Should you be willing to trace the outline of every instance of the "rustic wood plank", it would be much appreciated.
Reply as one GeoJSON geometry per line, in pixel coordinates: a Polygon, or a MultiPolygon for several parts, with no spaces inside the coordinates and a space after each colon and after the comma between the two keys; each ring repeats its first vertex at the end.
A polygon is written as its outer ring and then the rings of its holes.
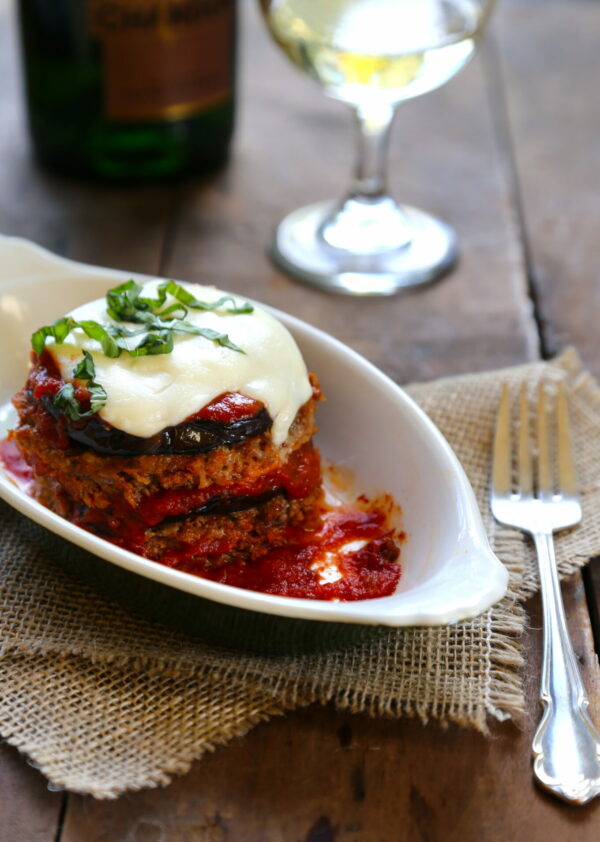
{"type": "MultiPolygon", "coordinates": [[[[480,64],[472,67],[452,86],[405,108],[404,147],[394,146],[394,181],[401,196],[445,215],[461,232],[465,258],[453,277],[421,294],[383,302],[338,300],[295,286],[270,266],[263,251],[270,227],[285,210],[343,189],[350,161],[346,114],[288,68],[251,18],[247,22],[248,73],[237,155],[228,172],[184,196],[167,271],[174,276],[219,283],[298,314],[349,342],[400,380],[515,362],[535,355],[536,343],[527,294],[506,161],[494,141],[480,64]]],[[[73,797],[62,842],[111,838],[290,840],[471,840],[505,838],[591,840],[593,807],[577,812],[557,804],[534,788],[530,768],[530,738],[538,714],[533,699],[524,732],[509,724],[495,728],[493,740],[460,729],[350,717],[329,709],[299,712],[259,728],[206,759],[166,791],[132,794],[109,806],[73,797]]],[[[530,638],[529,673],[539,674],[539,634],[530,638]]],[[[586,615],[579,602],[574,625],[584,627],[586,615]]]]}
{"type": "MultiPolygon", "coordinates": [[[[528,715],[521,731],[511,724],[495,726],[492,739],[454,727],[444,730],[433,724],[424,728],[416,722],[376,720],[315,708],[290,715],[260,727],[199,762],[189,775],[174,782],[167,790],[131,794],[114,803],[100,803],[72,796],[62,842],[99,842],[110,839],[160,840],[164,842],[239,840],[329,842],[421,842],[425,840],[464,842],[512,838],[532,842],[591,842],[597,838],[598,803],[579,809],[568,808],[538,790],[531,779],[530,741],[539,716],[536,703],[539,678],[541,642],[541,613],[537,599],[529,605],[532,631],[526,647],[528,715]]],[[[588,656],[590,628],[580,583],[575,581],[565,588],[570,629],[589,690],[594,690],[594,713],[600,715],[600,674],[588,656]]]]}
{"type": "Polygon", "coordinates": [[[269,39],[251,4],[247,4],[244,25],[244,59],[241,71],[241,110],[235,154],[228,171],[199,188],[192,184],[183,199],[172,254],[165,270],[175,277],[217,283],[294,313],[346,341],[398,380],[421,379],[460,371],[482,369],[531,358],[537,351],[537,340],[530,314],[515,218],[494,139],[480,59],[446,87],[401,108],[392,139],[391,186],[401,199],[437,213],[455,226],[461,239],[462,259],[459,269],[445,280],[421,293],[384,300],[334,298],[291,282],[269,263],[265,250],[272,228],[285,212],[305,203],[341,194],[349,182],[352,151],[350,110],[325,97],[317,87],[290,65],[269,39]]]}
{"type": "MultiPolygon", "coordinates": [[[[530,316],[516,219],[493,135],[480,61],[444,90],[407,106],[398,123],[393,155],[393,181],[399,196],[443,215],[458,228],[463,246],[463,262],[453,277],[419,295],[384,301],[341,301],[295,286],[269,266],[263,251],[270,227],[288,208],[343,190],[350,166],[349,122],[341,107],[327,100],[288,68],[250,16],[244,78],[244,106],[234,165],[223,174],[174,192],[167,188],[131,191],[82,187],[33,173],[25,152],[9,150],[9,132],[2,120],[0,143],[13,166],[0,215],[0,228],[28,235],[74,257],[154,272],[164,254],[164,270],[178,277],[214,281],[294,312],[350,342],[400,381],[515,362],[535,356],[537,340],[530,316]],[[174,201],[179,203],[179,226],[165,250],[164,239],[174,201]]],[[[530,703],[531,718],[522,734],[509,724],[495,729],[493,741],[463,730],[345,716],[331,710],[311,709],[262,726],[197,764],[192,773],[165,790],[128,795],[112,804],[71,796],[61,842],[131,839],[137,842],[237,839],[286,840],[466,840],[504,838],[591,840],[596,807],[575,811],[558,804],[535,790],[530,777],[528,744],[536,715],[530,703]]],[[[590,652],[581,599],[568,609],[583,634],[580,651],[590,652]]],[[[528,669],[533,689],[539,640],[534,631],[528,669]]],[[[8,123],[16,118],[7,105],[8,123]]]]}
{"type": "Polygon", "coordinates": [[[593,631],[596,654],[600,659],[600,559],[595,557],[583,571],[583,578],[588,605],[593,631]]]}
{"type": "Polygon", "coordinates": [[[600,206],[597,174],[600,166],[599,125],[596,68],[600,33],[600,6],[583,0],[564,2],[553,0],[532,8],[514,0],[507,0],[498,7],[502,70],[506,85],[509,118],[531,262],[531,279],[537,297],[545,346],[550,354],[570,343],[575,343],[596,375],[600,375],[600,357],[597,350],[597,322],[600,305],[597,224],[600,206]]]}
{"type": "Polygon", "coordinates": [[[46,780],[36,771],[25,763],[14,748],[0,741],[0,842],[16,842],[21,839],[25,842],[53,842],[61,810],[62,794],[48,791],[46,780]]]}
{"type": "MultiPolygon", "coordinates": [[[[530,263],[529,274],[541,332],[543,351],[550,356],[570,343],[577,346],[590,370],[600,377],[597,332],[600,297],[597,221],[600,216],[600,193],[597,176],[600,166],[599,125],[596,68],[600,33],[600,6],[580,0],[568,3],[553,0],[535,8],[515,0],[500,4],[498,19],[502,73],[506,83],[509,130],[513,141],[519,193],[530,263]]],[[[593,561],[586,576],[588,594],[596,627],[596,640],[600,642],[600,560],[593,561]]]]}
{"type": "MultiPolygon", "coordinates": [[[[179,187],[171,185],[149,186],[134,189],[82,183],[44,173],[34,166],[25,123],[14,4],[9,0],[0,0],[0,75],[3,80],[3,94],[0,103],[0,232],[30,239],[60,254],[88,262],[151,273],[159,273],[179,187]]],[[[57,838],[57,827],[66,796],[48,791],[46,780],[26,764],[13,748],[0,742],[0,842],[48,842],[57,838]]]]}

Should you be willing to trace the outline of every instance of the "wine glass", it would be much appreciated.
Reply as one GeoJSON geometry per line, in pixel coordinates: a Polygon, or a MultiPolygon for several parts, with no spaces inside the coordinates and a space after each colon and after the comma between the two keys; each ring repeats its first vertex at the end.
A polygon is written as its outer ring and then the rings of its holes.
{"type": "Polygon", "coordinates": [[[358,153],[354,179],[346,196],[340,201],[327,201],[303,207],[289,214],[277,227],[271,253],[275,262],[296,279],[327,291],[352,295],[387,295],[432,281],[451,270],[457,258],[456,234],[447,224],[415,208],[396,204],[386,188],[386,156],[391,126],[396,107],[401,101],[429,92],[447,81],[470,60],[494,0],[259,0],[271,34],[290,59],[323,87],[326,94],[353,106],[358,130],[358,153]]]}

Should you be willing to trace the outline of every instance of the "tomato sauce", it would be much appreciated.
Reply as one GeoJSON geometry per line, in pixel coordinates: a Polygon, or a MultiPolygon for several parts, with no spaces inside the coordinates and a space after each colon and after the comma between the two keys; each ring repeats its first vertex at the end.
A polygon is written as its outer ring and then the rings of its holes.
{"type": "MultiPolygon", "coordinates": [[[[388,526],[389,499],[370,504],[361,494],[361,508],[350,506],[320,506],[317,526],[311,530],[288,528],[286,545],[272,549],[253,562],[235,562],[219,567],[211,566],[211,560],[231,550],[225,541],[214,540],[210,545],[182,547],[159,562],[223,584],[275,595],[332,601],[354,601],[387,596],[394,592],[400,580],[399,545],[405,538],[404,533],[392,530],[388,526]]],[[[144,525],[134,516],[128,524],[123,517],[111,517],[101,512],[88,511],[85,515],[75,516],[73,522],[102,536],[124,548],[144,555],[144,525]]],[[[4,440],[0,442],[0,461],[22,490],[32,492],[33,479],[31,470],[12,441],[4,440]]],[[[308,475],[314,470],[314,458],[309,458],[308,475]]]]}
{"type": "Polygon", "coordinates": [[[237,393],[223,393],[200,410],[186,418],[184,423],[191,422],[195,420],[210,420],[224,424],[228,424],[255,416],[265,406],[262,402],[237,393]]]}
{"type": "Polygon", "coordinates": [[[197,490],[178,490],[158,492],[143,499],[137,510],[146,525],[155,525],[168,517],[174,517],[191,512],[201,507],[214,497],[229,499],[240,497],[254,497],[276,489],[283,489],[291,499],[298,499],[306,496],[316,488],[320,481],[320,461],[318,452],[309,442],[293,453],[285,465],[249,483],[233,483],[226,486],[212,485],[197,490]]]}
{"type": "MultiPolygon", "coordinates": [[[[39,357],[32,353],[32,364],[26,385],[34,400],[35,409],[30,410],[35,416],[35,426],[49,443],[60,449],[66,449],[71,446],[72,440],[93,448],[97,445],[98,452],[117,455],[141,455],[145,451],[137,442],[131,451],[132,443],[122,440],[128,438],[126,434],[120,433],[102,421],[99,417],[83,418],[79,421],[67,420],[63,413],[53,408],[53,399],[65,384],[54,358],[48,350],[44,350],[39,357]]],[[[255,431],[269,428],[262,416],[271,423],[263,403],[238,393],[227,392],[222,394],[175,426],[174,430],[195,421],[208,421],[226,427],[254,419],[261,422],[255,431]]],[[[85,381],[73,380],[74,396],[83,415],[90,410],[90,393],[85,381]]],[[[156,444],[151,437],[148,441],[148,453],[162,453],[168,450],[153,450],[156,444]]],[[[189,445],[185,449],[193,450],[189,445]]]]}
{"type": "Polygon", "coordinates": [[[27,388],[31,389],[33,396],[36,400],[40,400],[45,396],[54,397],[64,384],[61,374],[55,361],[49,351],[44,350],[37,359],[33,354],[33,359],[34,365],[30,370],[27,382],[27,388]]]}
{"type": "MultiPolygon", "coordinates": [[[[180,546],[158,562],[211,580],[236,587],[281,596],[332,601],[353,601],[387,596],[394,592],[400,579],[399,546],[405,535],[389,528],[392,499],[386,498],[370,503],[362,494],[354,505],[319,504],[312,520],[316,525],[311,529],[287,528],[285,545],[271,549],[253,562],[236,562],[214,567],[214,560],[232,549],[225,539],[213,539],[211,544],[180,546]]],[[[126,506],[111,512],[89,509],[75,512],[72,519],[74,523],[126,549],[145,555],[145,530],[168,517],[183,515],[201,506],[216,495],[228,499],[247,496],[253,497],[272,490],[280,490],[291,498],[303,498],[321,483],[319,452],[309,443],[291,455],[288,464],[251,483],[238,483],[223,487],[215,486],[193,491],[164,491],[146,498],[136,510],[126,506]]],[[[0,441],[0,460],[19,486],[27,493],[33,493],[33,474],[12,440],[0,441]]],[[[46,369],[46,374],[39,370],[32,385],[41,395],[55,393],[57,377],[46,369]]],[[[218,412],[241,404],[225,395],[225,400],[218,412]]]]}
{"type": "Polygon", "coordinates": [[[391,595],[395,590],[401,577],[401,567],[398,562],[399,550],[396,542],[404,537],[386,528],[386,516],[376,508],[367,512],[351,507],[323,511],[320,527],[313,531],[290,530],[287,545],[272,550],[252,563],[239,562],[203,571],[199,574],[211,580],[242,588],[280,596],[332,601],[355,601],[391,595]]]}
{"type": "MultiPolygon", "coordinates": [[[[264,404],[260,401],[248,397],[239,393],[228,392],[219,396],[195,413],[186,418],[183,423],[188,423],[197,420],[210,420],[227,425],[237,421],[253,417],[264,408],[264,404]]],[[[27,388],[31,389],[34,400],[39,401],[45,396],[53,398],[65,384],[55,360],[49,350],[44,350],[38,358],[34,357],[34,364],[30,371],[27,383],[27,388]]],[[[84,412],[88,407],[84,404],[89,403],[89,390],[80,382],[75,381],[75,394],[84,412]]]]}

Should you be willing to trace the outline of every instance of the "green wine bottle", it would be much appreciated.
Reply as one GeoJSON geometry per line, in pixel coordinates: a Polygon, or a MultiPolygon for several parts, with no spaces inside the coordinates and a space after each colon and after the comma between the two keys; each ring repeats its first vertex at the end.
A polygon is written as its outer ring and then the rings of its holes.
{"type": "Polygon", "coordinates": [[[236,0],[19,0],[23,55],[29,122],[35,152],[41,164],[58,171],[116,179],[150,179],[211,170],[226,162],[233,128],[236,0]]]}

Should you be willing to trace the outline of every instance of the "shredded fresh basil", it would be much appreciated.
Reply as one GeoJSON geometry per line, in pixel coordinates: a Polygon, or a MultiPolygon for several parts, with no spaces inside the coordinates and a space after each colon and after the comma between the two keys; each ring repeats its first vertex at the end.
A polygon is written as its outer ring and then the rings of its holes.
{"type": "MultiPolygon", "coordinates": [[[[49,337],[58,345],[63,344],[74,329],[79,328],[89,337],[99,343],[105,356],[116,359],[124,351],[132,357],[167,354],[173,351],[175,334],[197,335],[238,353],[246,353],[232,341],[227,334],[194,325],[184,320],[190,310],[213,311],[220,309],[231,315],[254,312],[249,302],[239,306],[231,296],[224,296],[213,302],[205,302],[195,298],[191,293],[172,280],[163,282],[158,286],[156,299],[142,296],[143,287],[132,279],[108,291],[106,297],[107,311],[114,324],[103,325],[93,320],[76,320],[69,316],[63,317],[33,333],[31,343],[36,354],[41,354],[49,337]],[[142,325],[139,329],[130,330],[122,322],[142,325]],[[143,337],[137,344],[128,341],[138,336],[143,337]],[[167,304],[168,295],[175,299],[175,303],[167,304]]],[[[93,359],[87,350],[73,372],[73,379],[86,381],[90,397],[90,410],[82,412],[72,383],[66,383],[54,398],[53,404],[74,421],[93,415],[105,405],[107,395],[102,386],[95,382],[95,368],[93,359]]]]}
{"type": "MultiPolygon", "coordinates": [[[[212,311],[223,308],[230,314],[240,314],[253,312],[253,307],[247,301],[239,307],[231,296],[224,296],[214,302],[205,302],[197,299],[188,291],[171,279],[160,284],[157,291],[158,299],[140,299],[154,311],[163,306],[169,293],[174,298],[181,304],[191,309],[206,311],[212,311]],[[227,303],[231,306],[226,307],[227,303]]],[[[163,316],[166,311],[162,311],[163,316]]]]}
{"type": "Polygon", "coordinates": [[[74,326],[74,320],[67,317],[64,317],[57,320],[51,325],[40,328],[31,336],[31,343],[34,350],[38,356],[42,352],[47,338],[50,337],[54,338],[57,344],[62,344],[70,333],[74,326]]]}
{"type": "Polygon", "coordinates": [[[224,296],[214,302],[205,302],[195,298],[192,294],[175,282],[171,280],[161,283],[157,290],[157,298],[153,299],[142,296],[143,287],[132,279],[114,288],[107,293],[107,310],[110,316],[116,321],[144,322],[149,314],[161,318],[178,312],[184,319],[188,309],[192,309],[204,311],[212,311],[223,309],[230,314],[253,313],[253,307],[247,302],[239,307],[231,296],[224,296]],[[168,295],[172,296],[177,302],[163,309],[168,295]]]}
{"type": "Polygon", "coordinates": [[[94,380],[96,372],[94,362],[89,352],[84,351],[84,357],[76,366],[73,372],[73,379],[87,381],[87,386],[90,396],[90,409],[84,412],[81,410],[81,406],[76,396],[74,384],[69,382],[64,385],[53,399],[53,405],[64,413],[70,420],[77,421],[95,414],[103,408],[107,399],[107,394],[103,387],[94,380]]]}
{"type": "Polygon", "coordinates": [[[73,384],[68,381],[55,396],[53,400],[53,405],[60,410],[70,419],[74,421],[78,421],[86,415],[91,415],[91,411],[86,413],[82,413],[80,405],[75,395],[75,390],[73,384]]]}
{"type": "Polygon", "coordinates": [[[173,320],[167,323],[168,329],[174,333],[180,334],[199,335],[219,345],[230,349],[240,353],[245,353],[241,348],[231,341],[227,334],[223,334],[208,328],[203,328],[181,320],[173,320]]]}
{"type": "Polygon", "coordinates": [[[190,310],[214,311],[221,309],[232,315],[253,312],[253,307],[248,302],[239,306],[231,296],[224,296],[213,302],[205,302],[197,299],[189,292],[172,280],[161,283],[157,290],[157,298],[142,297],[143,287],[132,279],[108,291],[106,297],[108,314],[116,324],[103,325],[93,320],[78,321],[70,317],[64,317],[36,331],[31,338],[32,347],[39,356],[49,336],[58,344],[62,344],[74,328],[81,328],[87,336],[98,341],[104,354],[111,358],[116,358],[124,351],[133,357],[170,353],[173,348],[174,334],[188,334],[201,336],[221,346],[239,353],[246,353],[230,340],[229,336],[211,329],[196,326],[184,320],[190,310]],[[125,322],[144,325],[138,330],[128,330],[119,322],[125,322]],[[133,347],[126,340],[144,334],[144,339],[133,347]],[[169,294],[176,299],[175,303],[165,306],[169,294]]]}
{"type": "Polygon", "coordinates": [[[241,348],[231,341],[228,335],[219,333],[211,329],[197,326],[179,319],[163,320],[152,314],[146,314],[145,318],[140,318],[144,323],[145,327],[135,330],[128,330],[120,325],[110,325],[106,328],[116,340],[118,345],[125,350],[132,356],[139,356],[151,353],[168,353],[172,348],[172,342],[169,350],[159,351],[159,343],[155,343],[156,350],[146,350],[144,354],[138,353],[139,345],[132,347],[122,340],[131,339],[141,335],[150,336],[149,331],[156,331],[161,337],[167,333],[195,335],[201,336],[222,346],[241,353],[245,353],[241,348]]]}
{"type": "Polygon", "coordinates": [[[77,321],[70,317],[63,317],[52,324],[39,329],[31,336],[31,343],[34,350],[38,355],[42,352],[48,337],[54,338],[56,344],[63,344],[72,330],[78,327],[82,329],[87,336],[99,342],[105,355],[112,358],[120,356],[120,349],[114,338],[110,334],[101,324],[93,320],[77,321]]]}
{"type": "Polygon", "coordinates": [[[108,291],[106,295],[107,307],[108,314],[116,321],[122,320],[127,321],[135,321],[135,317],[138,311],[149,309],[147,305],[142,305],[139,299],[141,290],[141,286],[132,279],[108,291]]]}
{"type": "Polygon", "coordinates": [[[77,322],[77,326],[84,330],[87,336],[98,341],[102,348],[104,355],[110,358],[116,358],[121,354],[121,349],[115,340],[102,325],[95,321],[91,320],[77,322]]]}
{"type": "Polygon", "coordinates": [[[94,414],[100,411],[105,405],[107,398],[107,394],[104,388],[99,383],[88,383],[88,390],[90,394],[90,405],[91,413],[94,414]]]}
{"type": "Polygon", "coordinates": [[[73,371],[73,378],[81,380],[93,381],[95,377],[95,365],[92,357],[89,352],[84,350],[84,356],[77,365],[73,371]]]}
{"type": "Polygon", "coordinates": [[[173,332],[170,330],[160,330],[156,333],[147,333],[145,337],[135,348],[127,350],[131,357],[137,357],[150,355],[167,354],[173,350],[174,343],[173,338],[173,332]]]}

